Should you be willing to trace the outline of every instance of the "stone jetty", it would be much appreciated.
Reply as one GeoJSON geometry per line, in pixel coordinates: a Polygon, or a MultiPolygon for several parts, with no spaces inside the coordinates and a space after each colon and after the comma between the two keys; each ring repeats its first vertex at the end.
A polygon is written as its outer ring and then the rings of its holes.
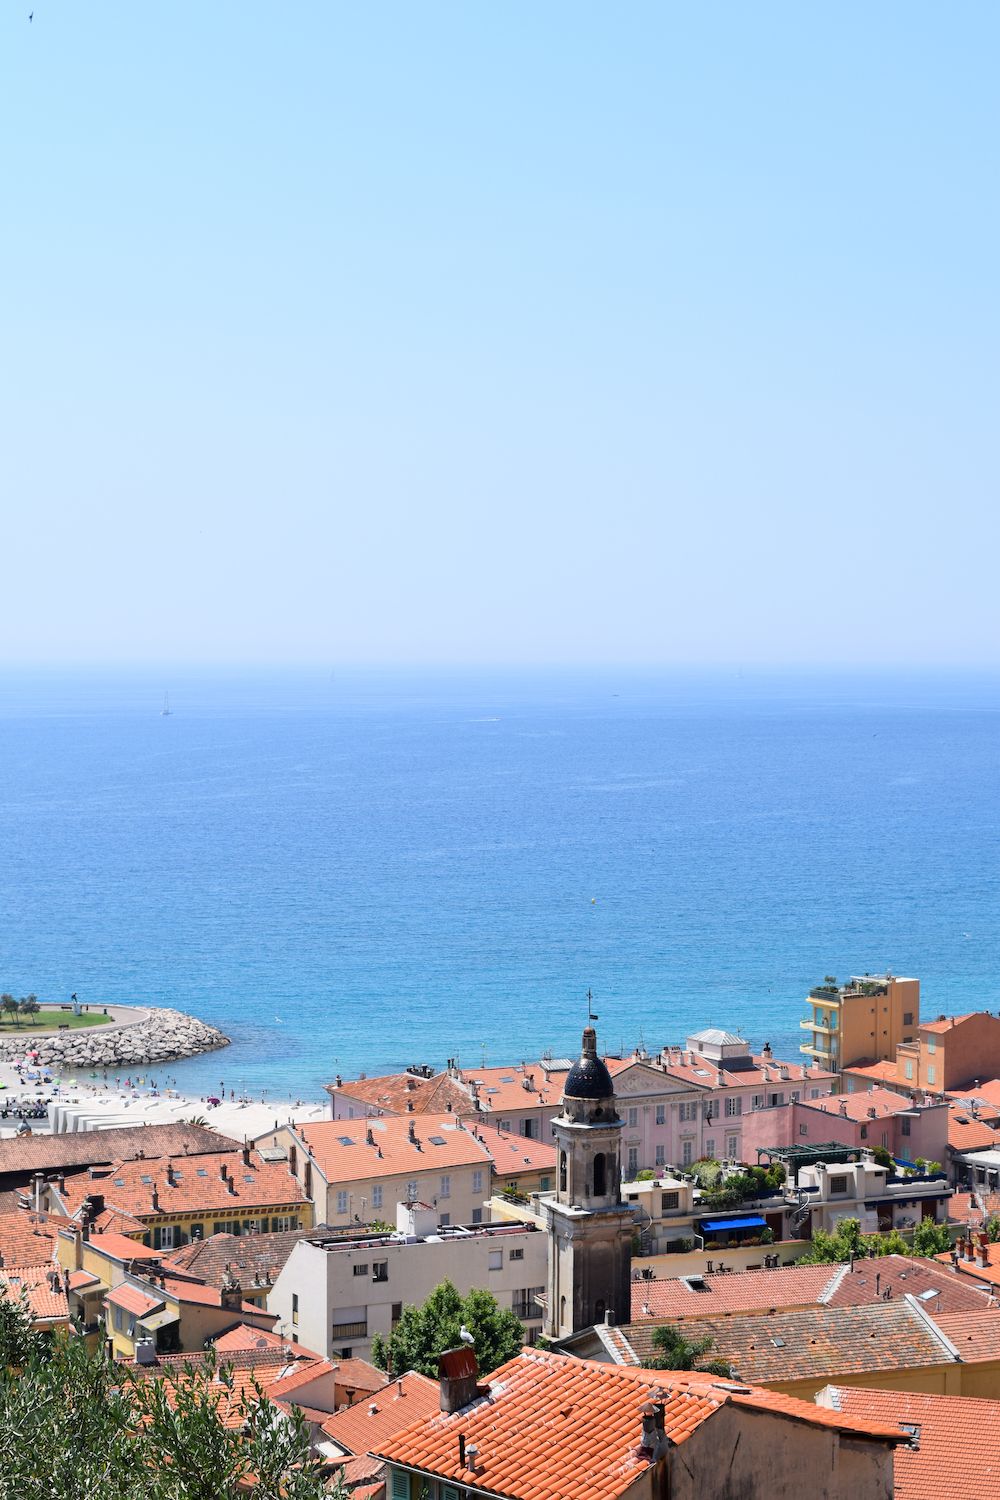
{"type": "Polygon", "coordinates": [[[0,1062],[22,1058],[27,1052],[37,1052],[39,1063],[53,1069],[122,1069],[186,1058],[229,1045],[229,1039],[217,1029],[193,1017],[172,1009],[115,1007],[115,1018],[106,1025],[62,1031],[33,1032],[27,1029],[0,1037],[0,1062]]]}

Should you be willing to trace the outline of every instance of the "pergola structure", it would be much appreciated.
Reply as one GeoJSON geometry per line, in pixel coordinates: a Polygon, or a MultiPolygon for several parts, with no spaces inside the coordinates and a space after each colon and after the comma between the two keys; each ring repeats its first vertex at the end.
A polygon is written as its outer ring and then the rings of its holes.
{"type": "Polygon", "coordinates": [[[765,1147],[757,1148],[758,1166],[763,1155],[770,1161],[780,1161],[791,1176],[801,1168],[821,1162],[845,1162],[859,1159],[857,1148],[851,1148],[842,1143],[828,1142],[807,1146],[798,1145],[765,1147]]]}

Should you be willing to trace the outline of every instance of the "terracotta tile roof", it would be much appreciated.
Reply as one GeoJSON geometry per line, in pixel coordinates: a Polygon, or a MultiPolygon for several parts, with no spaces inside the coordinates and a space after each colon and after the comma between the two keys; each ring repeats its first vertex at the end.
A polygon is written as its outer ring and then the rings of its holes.
{"type": "Polygon", "coordinates": [[[351,1500],[385,1500],[386,1491],[384,1480],[376,1483],[359,1486],[352,1491],[351,1500]]]}
{"type": "Polygon", "coordinates": [[[161,1252],[145,1246],[142,1243],[111,1231],[92,1234],[89,1243],[94,1250],[122,1261],[133,1259],[143,1260],[147,1259],[156,1260],[160,1258],[161,1252]]]}
{"type": "Polygon", "coordinates": [[[137,1288],[127,1284],[122,1284],[107,1294],[106,1301],[109,1305],[118,1307],[138,1317],[144,1316],[163,1304],[163,1298],[146,1294],[137,1288]]]}
{"type": "MultiPolygon", "coordinates": [[[[364,1456],[353,1456],[337,1465],[338,1473],[346,1486],[355,1486],[367,1480],[373,1480],[383,1475],[385,1465],[379,1460],[364,1456]]],[[[355,1498],[361,1491],[355,1489],[353,1493],[355,1498]]],[[[368,1486],[367,1488],[374,1489],[382,1486],[368,1486]]]]}
{"type": "Polygon", "coordinates": [[[68,1278],[69,1288],[74,1291],[81,1291],[91,1288],[104,1286],[99,1277],[87,1271],[81,1269],[70,1271],[68,1278]]]}
{"type": "MultiPolygon", "coordinates": [[[[198,1281],[175,1279],[165,1276],[162,1289],[180,1303],[218,1307],[222,1307],[222,1294],[219,1288],[208,1286],[198,1281]]],[[[243,1301],[238,1311],[277,1321],[277,1315],[270,1315],[262,1308],[250,1302],[243,1301]]]]}
{"type": "Polygon", "coordinates": [[[469,1089],[475,1091],[481,1112],[494,1116],[537,1110],[541,1107],[553,1109],[561,1102],[563,1087],[569,1070],[547,1072],[540,1064],[517,1065],[463,1070],[463,1077],[469,1089]],[[531,1088],[525,1088],[525,1081],[531,1084],[531,1088]]]}
{"type": "Polygon", "coordinates": [[[906,1433],[909,1441],[895,1448],[893,1463],[894,1491],[899,1500],[968,1500],[968,1496],[986,1496],[1000,1492],[1000,1401],[831,1385],[817,1397],[845,1416],[858,1415],[917,1430],[906,1433]]]}
{"type": "MultiPolygon", "coordinates": [[[[237,1430],[243,1427],[247,1410],[258,1402],[261,1394],[270,1396],[281,1375],[282,1367],[257,1364],[252,1367],[234,1367],[225,1380],[215,1379],[206,1387],[207,1394],[216,1401],[218,1415],[223,1428],[237,1430]]],[[[165,1371],[161,1360],[158,1367],[148,1367],[162,1379],[167,1400],[173,1408],[177,1403],[177,1392],[185,1387],[191,1379],[183,1372],[183,1366],[165,1371]]]]}
{"type": "MultiPolygon", "coordinates": [[[[918,1368],[954,1363],[953,1358],[916,1309],[902,1298],[862,1306],[832,1307],[821,1306],[760,1317],[737,1316],[699,1321],[699,1336],[711,1336],[714,1342],[708,1357],[729,1361],[735,1378],[759,1384],[834,1377],[883,1369],[918,1368]]],[[[652,1339],[656,1321],[630,1324],[622,1329],[639,1359],[648,1358],[654,1351],[652,1339]]]]}
{"type": "Polygon", "coordinates": [[[440,1390],[439,1383],[411,1370],[399,1380],[386,1385],[377,1394],[329,1417],[323,1424],[322,1432],[348,1453],[366,1454],[374,1450],[414,1420],[431,1415],[440,1409],[440,1390]]]}
{"type": "Polygon", "coordinates": [[[959,1024],[971,1018],[974,1013],[967,1013],[962,1015],[949,1017],[931,1022],[920,1022],[919,1029],[923,1032],[930,1032],[936,1034],[944,1034],[959,1024]]]}
{"type": "MultiPolygon", "coordinates": [[[[212,1345],[222,1358],[228,1358],[229,1354],[257,1350],[269,1350],[284,1351],[288,1345],[288,1339],[268,1329],[253,1327],[247,1324],[240,1323],[212,1340],[212,1345]]],[[[294,1345],[295,1350],[305,1355],[309,1353],[299,1345],[294,1345]]]]}
{"type": "Polygon", "coordinates": [[[953,1262],[953,1252],[946,1252],[933,1257],[936,1262],[950,1267],[954,1266],[954,1274],[993,1287],[1000,1285],[1000,1246],[988,1242],[985,1244],[986,1264],[981,1266],[975,1259],[960,1258],[953,1262]]]}
{"type": "Polygon", "coordinates": [[[712,1060],[695,1053],[691,1064],[670,1060],[661,1065],[665,1076],[686,1082],[702,1089],[762,1087],[785,1092],[795,1084],[829,1084],[837,1077],[835,1073],[813,1068],[803,1064],[783,1062],[777,1059],[769,1060],[759,1055],[753,1055],[753,1067],[741,1069],[725,1069],[712,1060]],[[788,1074],[782,1078],[782,1071],[788,1074]]]}
{"type": "Polygon", "coordinates": [[[467,1112],[473,1107],[468,1089],[445,1073],[439,1073],[428,1079],[407,1072],[324,1085],[325,1089],[333,1096],[341,1096],[365,1106],[392,1115],[455,1112],[467,1112]]]}
{"type": "Polygon", "coordinates": [[[374,1455],[411,1466],[461,1485],[468,1480],[468,1472],[459,1465],[457,1433],[478,1447],[476,1488],[512,1500],[611,1500],[625,1493],[650,1467],[647,1453],[639,1446],[641,1405],[652,1396],[663,1405],[665,1432],[678,1445],[722,1407],[730,1402],[788,1418],[889,1440],[898,1438],[897,1429],[835,1414],[835,1423],[815,1416],[819,1409],[809,1403],[749,1389],[705,1375],[620,1368],[530,1348],[494,1372],[485,1388],[487,1396],[451,1415],[440,1413],[417,1421],[380,1446],[374,1455]]]}
{"type": "Polygon", "coordinates": [[[842,1076],[845,1080],[850,1078],[863,1079],[866,1084],[873,1082],[887,1086],[899,1081],[897,1061],[893,1060],[875,1061],[865,1060],[853,1064],[842,1070],[842,1076]]]}
{"type": "Polygon", "coordinates": [[[632,1285],[632,1317],[636,1322],[646,1318],[671,1319],[696,1318],[763,1311],[773,1307],[804,1307],[816,1304],[841,1267],[828,1265],[811,1265],[672,1279],[633,1280],[632,1285]]]}
{"type": "Polygon", "coordinates": [[[485,1146],[451,1114],[423,1116],[418,1123],[410,1117],[374,1117],[361,1121],[327,1121],[295,1127],[296,1131],[327,1181],[340,1183],[358,1180],[397,1176],[463,1166],[489,1165],[491,1159],[485,1146]],[[415,1128],[416,1142],[409,1141],[410,1125],[415,1128]],[[371,1133],[372,1145],[366,1139],[371,1133]]]}
{"type": "Polygon", "coordinates": [[[975,1229],[981,1228],[984,1222],[994,1215],[1000,1216],[1000,1194],[979,1188],[972,1192],[954,1192],[948,1204],[949,1220],[954,1223],[970,1225],[975,1229]]]}
{"type": "Polygon", "coordinates": [[[191,1272],[210,1285],[220,1286],[230,1270],[246,1290],[255,1278],[275,1280],[298,1241],[313,1231],[300,1229],[290,1231],[236,1236],[228,1233],[215,1234],[172,1251],[164,1259],[164,1266],[172,1266],[191,1272]]]}
{"type": "Polygon", "coordinates": [[[350,1391],[377,1392],[385,1386],[387,1378],[385,1374],[367,1361],[359,1358],[349,1358],[340,1361],[337,1366],[337,1384],[350,1391]]]}
{"type": "Polygon", "coordinates": [[[959,1152],[1000,1148],[1000,1133],[982,1118],[973,1118],[968,1110],[961,1105],[952,1102],[949,1109],[948,1124],[948,1146],[953,1151],[959,1152]]]}
{"type": "Polygon", "coordinates": [[[89,1193],[103,1194],[109,1210],[124,1212],[146,1223],[176,1213],[205,1213],[242,1208],[298,1206],[306,1201],[301,1185],[291,1176],[285,1163],[264,1162],[257,1151],[250,1150],[250,1165],[245,1164],[241,1151],[115,1162],[107,1175],[95,1181],[85,1174],[67,1178],[59,1194],[72,1214],[77,1214],[89,1193]],[[224,1166],[234,1189],[232,1193],[219,1174],[224,1166]],[[158,1193],[159,1208],[154,1208],[152,1198],[154,1190],[158,1193]],[[168,1180],[168,1161],[174,1181],[168,1180]]]}
{"type": "Polygon", "coordinates": [[[337,1365],[329,1360],[322,1359],[318,1361],[301,1363],[298,1367],[278,1380],[273,1387],[273,1394],[277,1397],[287,1398],[297,1390],[310,1384],[326,1375],[334,1374],[337,1365]]]}
{"type": "Polygon", "coordinates": [[[846,1266],[841,1268],[829,1294],[822,1300],[830,1307],[857,1306],[879,1301],[889,1289],[895,1299],[908,1293],[918,1298],[927,1311],[936,1319],[939,1313],[969,1311],[987,1308],[989,1298],[989,1289],[963,1278],[927,1259],[897,1255],[889,1255],[872,1260],[857,1260],[852,1271],[846,1266]]]}
{"type": "Polygon", "coordinates": [[[300,1363],[317,1363],[318,1356],[308,1354],[298,1346],[283,1347],[228,1352],[223,1359],[213,1350],[168,1354],[158,1354],[151,1365],[140,1365],[135,1360],[126,1362],[131,1373],[136,1376],[149,1376],[157,1378],[165,1372],[172,1375],[183,1371],[185,1364],[193,1364],[197,1369],[210,1362],[218,1369],[225,1367],[240,1370],[262,1369],[273,1372],[270,1378],[276,1380],[298,1367],[300,1363]]]}
{"type": "Polygon", "coordinates": [[[1000,1359],[1000,1307],[978,1312],[962,1312],[941,1314],[933,1319],[941,1331],[955,1346],[963,1362],[970,1363],[1000,1359]]]}
{"type": "Polygon", "coordinates": [[[913,1109],[909,1096],[887,1089],[875,1088],[851,1094],[840,1094],[816,1100],[802,1101],[802,1107],[834,1115],[845,1115],[852,1120],[864,1122],[871,1117],[869,1112],[874,1108],[877,1119],[913,1109]]]}
{"type": "Polygon", "coordinates": [[[0,1252],[5,1263],[24,1266],[44,1264],[53,1260],[59,1230],[66,1227],[69,1221],[63,1217],[21,1209],[13,1212],[0,1215],[0,1252]]]}
{"type": "Polygon", "coordinates": [[[524,1173],[554,1171],[556,1160],[556,1148],[550,1141],[530,1139],[483,1124],[473,1127],[492,1158],[496,1175],[505,1178],[524,1173]]]}
{"type": "Polygon", "coordinates": [[[946,1091],[948,1096],[958,1100],[983,1102],[1000,1111],[1000,1079],[996,1078],[979,1079],[973,1085],[963,1089],[946,1091]]]}
{"type": "Polygon", "coordinates": [[[26,1296],[33,1319],[40,1322],[67,1321],[69,1316],[67,1297],[61,1278],[53,1288],[52,1281],[54,1268],[36,1265],[4,1267],[0,1272],[0,1294],[5,1300],[18,1301],[22,1296],[26,1296]]]}
{"type": "Polygon", "coordinates": [[[200,1154],[234,1150],[239,1143],[208,1128],[179,1123],[138,1125],[105,1129],[7,1138],[0,1140],[0,1179],[9,1175],[31,1176],[35,1171],[51,1173],[134,1158],[141,1151],[147,1158],[171,1155],[200,1154]]]}
{"type": "Polygon", "coordinates": [[[107,1208],[92,1220],[92,1229],[103,1235],[113,1235],[120,1238],[142,1235],[147,1227],[144,1222],[122,1209],[107,1208]]]}

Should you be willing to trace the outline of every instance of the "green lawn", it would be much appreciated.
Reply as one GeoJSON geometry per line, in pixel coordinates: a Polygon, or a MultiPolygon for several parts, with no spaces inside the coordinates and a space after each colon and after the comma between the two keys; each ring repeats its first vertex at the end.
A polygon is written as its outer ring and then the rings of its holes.
{"type": "Polygon", "coordinates": [[[31,1017],[19,1016],[12,1018],[6,1013],[0,1010],[0,1031],[11,1032],[21,1031],[27,1035],[31,1031],[56,1029],[61,1025],[67,1025],[71,1030],[109,1023],[111,1018],[96,1011],[86,1012],[76,1017],[71,1010],[43,1008],[31,1017]]]}

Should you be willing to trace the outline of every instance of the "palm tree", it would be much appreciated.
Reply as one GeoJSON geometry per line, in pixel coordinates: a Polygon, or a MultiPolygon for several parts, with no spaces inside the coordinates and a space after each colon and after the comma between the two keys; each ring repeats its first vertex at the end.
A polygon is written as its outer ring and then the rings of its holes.
{"type": "Polygon", "coordinates": [[[729,1364],[721,1360],[711,1360],[703,1364],[698,1362],[713,1346],[714,1340],[708,1336],[692,1340],[686,1339],[677,1328],[670,1325],[661,1325],[655,1329],[652,1338],[653,1351],[644,1364],[646,1368],[666,1370],[698,1370],[728,1377],[731,1373],[729,1364]]]}
{"type": "Polygon", "coordinates": [[[40,1008],[35,994],[30,994],[19,1002],[18,1008],[21,1013],[29,1018],[38,1013],[40,1008]]]}
{"type": "Polygon", "coordinates": [[[12,994],[6,993],[0,996],[0,1005],[7,1016],[14,1019],[15,1025],[19,1026],[18,1015],[18,1003],[12,994]]]}

